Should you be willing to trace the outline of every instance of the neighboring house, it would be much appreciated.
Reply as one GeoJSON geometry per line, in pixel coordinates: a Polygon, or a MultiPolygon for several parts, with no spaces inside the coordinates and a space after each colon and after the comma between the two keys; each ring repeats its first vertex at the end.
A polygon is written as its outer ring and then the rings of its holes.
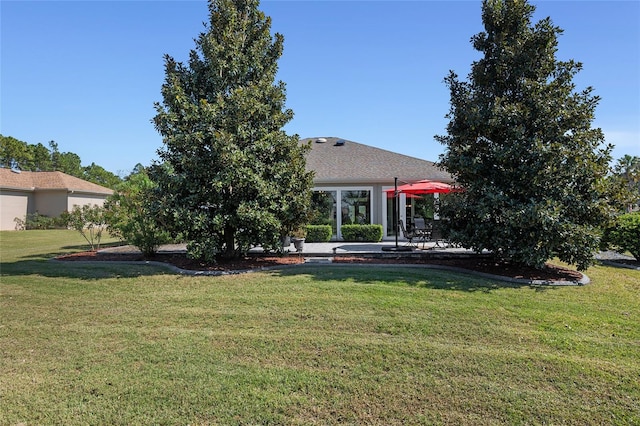
{"type": "MultiPolygon", "coordinates": [[[[315,172],[313,204],[321,216],[313,218],[313,222],[331,224],[334,230],[334,239],[341,239],[340,227],[345,223],[382,224],[384,238],[394,237],[393,210],[393,198],[383,191],[394,187],[394,178],[398,178],[398,185],[426,179],[449,183],[453,181],[451,175],[439,168],[432,162],[334,137],[303,138],[300,143],[310,143],[312,149],[307,155],[307,169],[315,172]]],[[[432,218],[435,212],[434,201],[438,199],[432,195],[410,198],[401,193],[399,197],[399,218],[406,222],[416,216],[432,218]]]]}
{"type": "Polygon", "coordinates": [[[12,230],[16,229],[15,217],[24,220],[27,214],[37,213],[51,217],[56,217],[65,211],[70,211],[74,205],[103,205],[106,198],[114,192],[110,189],[60,172],[39,172],[15,171],[8,169],[0,168],[0,230],[12,230]]]}

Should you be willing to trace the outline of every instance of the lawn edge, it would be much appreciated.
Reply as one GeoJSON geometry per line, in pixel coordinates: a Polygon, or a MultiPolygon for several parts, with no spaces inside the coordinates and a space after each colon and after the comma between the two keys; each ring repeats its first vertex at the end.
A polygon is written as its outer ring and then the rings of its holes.
{"type": "Polygon", "coordinates": [[[391,264],[373,263],[363,264],[353,263],[311,262],[306,261],[300,264],[282,265],[239,270],[217,271],[204,271],[186,270],[164,262],[144,260],[138,261],[75,261],[71,262],[57,259],[49,259],[54,262],[90,265],[118,264],[141,265],[156,266],[168,269],[180,275],[191,276],[219,276],[236,275],[257,272],[286,269],[309,266],[330,267],[369,267],[373,266],[387,268],[417,268],[447,271],[464,274],[516,284],[542,286],[581,286],[588,285],[591,281],[587,275],[581,272],[582,278],[578,280],[536,280],[515,278],[475,271],[468,269],[443,265],[431,264],[391,264]]]}

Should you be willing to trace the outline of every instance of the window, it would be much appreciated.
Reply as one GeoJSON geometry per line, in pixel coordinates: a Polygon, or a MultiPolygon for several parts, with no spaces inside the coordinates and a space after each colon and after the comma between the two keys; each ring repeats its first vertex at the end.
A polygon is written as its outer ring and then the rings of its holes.
{"type": "Polygon", "coordinates": [[[372,213],[372,189],[351,188],[347,189],[329,188],[315,188],[312,197],[312,212],[310,224],[328,224],[332,226],[333,236],[337,239],[341,238],[340,226],[348,224],[371,224],[373,216],[372,213]],[[338,206],[337,200],[340,200],[340,205],[338,206]]]}
{"type": "Polygon", "coordinates": [[[341,191],[341,201],[342,225],[349,224],[371,224],[371,191],[363,190],[356,191],[341,191]]]}
{"type": "Polygon", "coordinates": [[[329,191],[320,190],[312,192],[310,225],[332,225],[333,235],[337,235],[337,230],[336,209],[337,191],[329,191]]]}

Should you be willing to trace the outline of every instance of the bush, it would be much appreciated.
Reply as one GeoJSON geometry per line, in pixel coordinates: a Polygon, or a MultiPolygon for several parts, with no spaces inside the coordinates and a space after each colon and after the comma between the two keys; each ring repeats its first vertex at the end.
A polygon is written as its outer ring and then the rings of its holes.
{"type": "Polygon", "coordinates": [[[617,217],[612,227],[608,228],[605,232],[604,241],[615,250],[621,253],[630,252],[636,260],[640,260],[640,212],[624,214],[617,217]]]}
{"type": "Polygon", "coordinates": [[[73,208],[70,212],[65,212],[62,216],[70,228],[79,232],[85,239],[89,243],[91,250],[99,250],[101,238],[103,232],[106,228],[105,211],[104,207],[97,205],[84,205],[81,207],[75,204],[73,208]]]}
{"type": "Polygon", "coordinates": [[[108,228],[111,234],[122,238],[139,249],[146,256],[153,256],[160,245],[165,244],[171,241],[171,235],[157,219],[161,215],[158,210],[159,206],[154,195],[156,187],[145,172],[140,172],[130,176],[127,180],[118,186],[113,195],[109,197],[105,205],[108,228]]]}
{"type": "Polygon", "coordinates": [[[344,241],[350,241],[355,242],[359,241],[374,242],[379,242],[382,240],[383,230],[382,225],[376,224],[378,225],[342,225],[341,230],[342,236],[344,241]]]}
{"type": "Polygon", "coordinates": [[[66,220],[62,217],[50,217],[36,213],[27,214],[24,220],[19,218],[15,218],[16,228],[18,230],[36,230],[57,229],[66,228],[66,220]]]}
{"type": "Polygon", "coordinates": [[[332,227],[329,225],[306,225],[306,242],[329,242],[331,238],[332,234],[332,227]]]}

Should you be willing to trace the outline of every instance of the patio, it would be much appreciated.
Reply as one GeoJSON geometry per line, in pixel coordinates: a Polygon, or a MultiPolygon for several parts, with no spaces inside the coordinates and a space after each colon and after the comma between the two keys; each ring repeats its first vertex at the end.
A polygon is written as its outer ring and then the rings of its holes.
{"type": "MultiPolygon", "coordinates": [[[[395,242],[391,241],[385,241],[376,243],[370,242],[352,242],[332,241],[324,243],[305,243],[303,251],[300,255],[306,257],[324,257],[356,255],[371,257],[396,257],[400,256],[405,257],[435,257],[439,258],[450,257],[458,257],[473,254],[473,251],[461,248],[448,247],[444,248],[436,246],[435,242],[427,242],[424,248],[409,247],[410,251],[396,252],[390,252],[384,251],[384,248],[390,248],[395,247],[395,242]]],[[[186,244],[168,244],[160,247],[157,253],[186,253],[186,244]]],[[[101,249],[100,252],[105,253],[136,253],[140,251],[132,246],[120,246],[101,249]]],[[[257,247],[250,250],[248,254],[263,254],[262,248],[257,247]]],[[[297,254],[292,243],[289,249],[289,254],[297,254]]],[[[403,245],[408,242],[400,240],[399,244],[403,245]]]]}

